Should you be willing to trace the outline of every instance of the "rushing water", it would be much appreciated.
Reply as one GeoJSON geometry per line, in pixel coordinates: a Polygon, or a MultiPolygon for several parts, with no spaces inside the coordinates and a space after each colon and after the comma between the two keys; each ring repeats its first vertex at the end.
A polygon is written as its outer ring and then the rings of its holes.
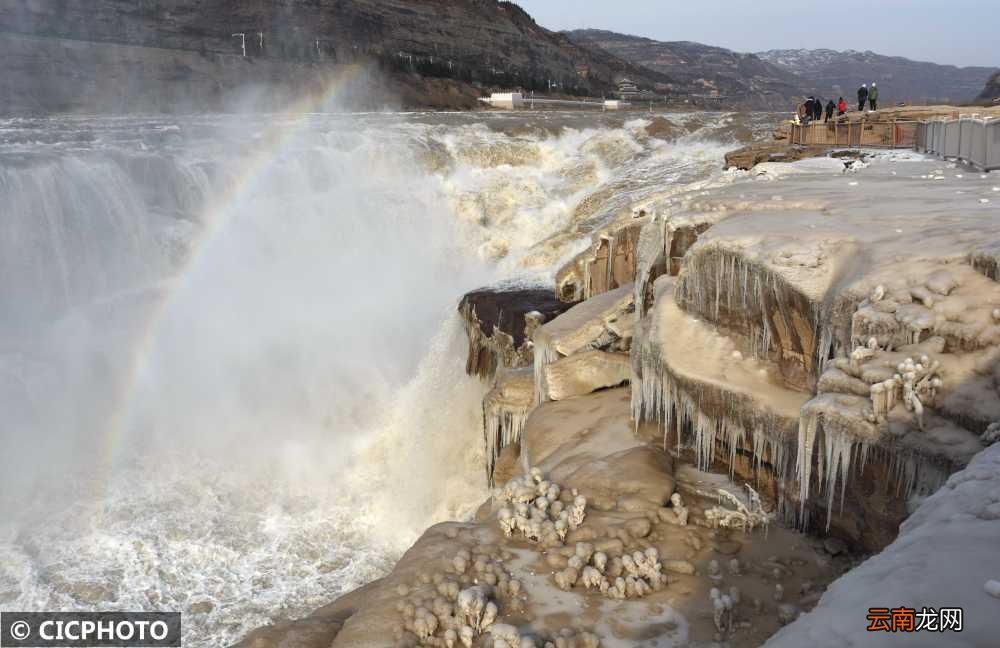
{"type": "Polygon", "coordinates": [[[168,119],[116,118],[0,121],[0,606],[8,610],[164,609],[184,611],[185,646],[222,646],[273,619],[298,616],[385,572],[406,546],[431,522],[468,515],[484,496],[479,402],[486,387],[463,374],[464,338],[453,309],[463,292],[497,279],[545,280],[586,240],[584,232],[648,194],[717,177],[723,150],[767,121],[734,115],[674,115],[653,121],[608,115],[540,114],[214,116],[168,119]]]}

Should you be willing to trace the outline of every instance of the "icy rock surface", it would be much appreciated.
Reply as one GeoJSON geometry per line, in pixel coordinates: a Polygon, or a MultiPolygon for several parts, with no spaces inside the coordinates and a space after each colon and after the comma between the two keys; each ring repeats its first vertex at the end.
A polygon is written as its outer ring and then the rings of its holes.
{"type": "Polygon", "coordinates": [[[532,355],[530,347],[531,336],[536,328],[565,310],[569,306],[556,299],[547,288],[512,285],[501,285],[472,291],[463,296],[458,309],[464,322],[469,345],[466,367],[466,373],[485,379],[491,378],[499,367],[514,368],[530,364],[532,355]]]}
{"type": "Polygon", "coordinates": [[[590,298],[634,281],[636,262],[636,251],[642,226],[648,221],[648,217],[632,218],[630,214],[625,221],[617,221],[593,234],[593,243],[560,269],[556,276],[556,295],[564,301],[573,302],[590,298]]]}
{"type": "Polygon", "coordinates": [[[536,330],[533,337],[536,396],[540,403],[549,399],[545,367],[563,357],[589,349],[599,349],[616,351],[627,350],[631,342],[634,319],[633,312],[633,287],[631,283],[580,303],[536,330]]]}
{"type": "Polygon", "coordinates": [[[612,353],[596,350],[588,350],[561,359],[545,367],[545,381],[548,391],[548,395],[551,400],[561,400],[590,393],[598,389],[615,386],[628,381],[630,377],[629,364],[629,355],[621,353],[612,353]]]}
{"type": "Polygon", "coordinates": [[[664,276],[657,280],[655,286],[656,301],[633,344],[632,416],[635,421],[652,420],[662,425],[664,448],[674,430],[690,430],[690,434],[677,434],[677,443],[693,448],[695,464],[705,470],[714,464],[719,447],[726,451],[731,474],[740,449],[752,452],[756,466],[766,461],[779,480],[779,493],[789,475],[794,449],[796,424],[800,407],[809,398],[807,394],[787,389],[765,364],[745,356],[733,340],[708,323],[684,312],[672,298],[674,279],[664,276]]]}
{"type": "Polygon", "coordinates": [[[994,445],[975,456],[966,468],[952,475],[939,491],[925,500],[901,527],[898,538],[882,552],[834,582],[823,596],[815,609],[781,631],[765,645],[769,648],[869,646],[898,645],[901,638],[894,633],[866,632],[868,610],[872,607],[910,607],[919,611],[923,608],[961,607],[964,611],[964,628],[961,633],[919,632],[906,634],[906,646],[962,646],[975,647],[995,645],[1000,629],[996,601],[983,586],[985,579],[1000,573],[1000,553],[997,549],[1000,525],[1000,446],[994,445]]]}
{"type": "Polygon", "coordinates": [[[638,242],[635,301],[639,321],[632,347],[634,420],[661,422],[666,436],[679,427],[678,445],[691,449],[699,466],[708,467],[726,452],[752,454],[754,465],[767,464],[783,484],[797,482],[795,518],[806,526],[809,510],[826,509],[826,525],[842,509],[846,492],[866,496],[881,483],[891,506],[868,506],[868,499],[848,502],[850,517],[841,528],[869,546],[882,547],[893,535],[874,538],[864,530],[876,526],[894,528],[911,496],[927,496],[993,438],[988,427],[1000,418],[997,347],[1000,343],[1000,293],[994,240],[1000,239],[994,208],[978,199],[992,191],[986,178],[947,171],[946,165],[910,155],[875,154],[849,168],[836,159],[761,166],[753,180],[653,203],[638,242]],[[688,228],[690,243],[676,259],[673,241],[682,225],[688,228]],[[781,392],[776,386],[800,395],[793,407],[776,408],[781,392]]]}

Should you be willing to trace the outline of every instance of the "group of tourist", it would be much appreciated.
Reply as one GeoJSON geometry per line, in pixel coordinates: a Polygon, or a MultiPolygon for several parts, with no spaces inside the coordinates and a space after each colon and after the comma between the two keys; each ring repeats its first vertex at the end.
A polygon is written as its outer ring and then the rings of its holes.
{"type": "MultiPolygon", "coordinates": [[[[799,107],[798,117],[802,123],[817,122],[822,119],[825,123],[833,119],[835,110],[838,117],[845,115],[848,107],[842,95],[836,103],[831,99],[824,105],[822,99],[811,96],[799,107]]],[[[858,112],[866,110],[866,104],[872,112],[877,110],[879,93],[876,82],[872,82],[870,90],[865,83],[857,91],[858,103],[858,112]]]]}
{"type": "Polygon", "coordinates": [[[847,111],[847,106],[845,101],[842,96],[836,104],[832,99],[824,106],[822,99],[811,96],[799,107],[799,117],[802,122],[805,123],[822,119],[826,122],[833,118],[835,110],[838,116],[844,115],[847,111]]]}

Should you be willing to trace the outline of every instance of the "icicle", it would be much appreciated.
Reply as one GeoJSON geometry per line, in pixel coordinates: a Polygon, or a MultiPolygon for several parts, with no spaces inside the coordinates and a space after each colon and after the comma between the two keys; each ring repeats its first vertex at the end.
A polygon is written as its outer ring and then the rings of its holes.
{"type": "MultiPolygon", "coordinates": [[[[818,366],[817,376],[820,376],[825,371],[826,365],[831,355],[832,348],[834,343],[834,338],[832,326],[827,325],[822,327],[818,325],[819,341],[817,348],[817,368],[818,366]]],[[[818,322],[822,322],[828,319],[819,314],[815,314],[814,321],[818,322]]]]}
{"type": "Polygon", "coordinates": [[[613,232],[608,240],[608,259],[606,271],[606,290],[611,290],[613,285],[614,275],[614,259],[616,254],[618,243],[618,236],[617,232],[613,232]]]}
{"type": "Polygon", "coordinates": [[[559,353],[554,349],[549,347],[549,341],[545,335],[539,335],[537,331],[533,341],[534,380],[535,386],[535,398],[537,403],[542,403],[548,401],[548,393],[544,370],[547,365],[552,363],[559,359],[559,353]]]}
{"type": "Polygon", "coordinates": [[[742,427],[730,421],[726,420],[724,424],[725,431],[730,453],[730,477],[734,477],[736,459],[739,444],[745,439],[746,433],[742,427]]]}
{"type": "Polygon", "coordinates": [[[832,517],[832,507],[836,492],[836,485],[838,476],[842,484],[841,502],[842,507],[844,497],[843,490],[848,479],[852,453],[853,442],[850,437],[842,433],[833,433],[829,430],[825,430],[825,438],[827,473],[826,487],[827,493],[827,515],[826,530],[829,530],[832,517]]]}
{"type": "Polygon", "coordinates": [[[812,459],[818,424],[818,414],[804,407],[800,417],[798,439],[798,450],[796,474],[800,488],[800,507],[803,515],[809,494],[810,480],[812,469],[812,459]]]}
{"type": "Polygon", "coordinates": [[[484,405],[484,439],[487,465],[486,466],[487,480],[490,487],[494,486],[494,479],[493,475],[496,462],[502,450],[512,444],[520,441],[523,428],[531,408],[511,408],[493,404],[489,405],[484,405]]]}

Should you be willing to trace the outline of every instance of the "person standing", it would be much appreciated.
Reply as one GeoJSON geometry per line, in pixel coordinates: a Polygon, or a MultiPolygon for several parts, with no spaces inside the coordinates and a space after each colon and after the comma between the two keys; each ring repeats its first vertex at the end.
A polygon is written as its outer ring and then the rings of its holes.
{"type": "Polygon", "coordinates": [[[813,106],[814,98],[811,96],[807,98],[807,99],[802,106],[800,112],[802,115],[802,120],[803,124],[808,124],[812,120],[813,112],[813,106]]]}
{"type": "Polygon", "coordinates": [[[877,111],[878,94],[878,90],[875,82],[873,81],[868,97],[871,111],[877,111]]]}
{"type": "Polygon", "coordinates": [[[839,99],[837,106],[838,112],[838,116],[842,116],[846,114],[847,110],[847,106],[846,102],[842,96],[839,99]]]}
{"type": "Polygon", "coordinates": [[[823,112],[823,103],[821,98],[815,98],[813,106],[813,119],[818,122],[822,118],[823,112]]]}
{"type": "Polygon", "coordinates": [[[829,122],[833,118],[833,114],[836,107],[834,102],[831,98],[826,106],[826,112],[824,122],[829,122]]]}
{"type": "Polygon", "coordinates": [[[857,94],[858,102],[858,108],[859,112],[864,111],[866,107],[866,102],[868,98],[868,92],[867,85],[863,84],[858,90],[857,94]]]}

